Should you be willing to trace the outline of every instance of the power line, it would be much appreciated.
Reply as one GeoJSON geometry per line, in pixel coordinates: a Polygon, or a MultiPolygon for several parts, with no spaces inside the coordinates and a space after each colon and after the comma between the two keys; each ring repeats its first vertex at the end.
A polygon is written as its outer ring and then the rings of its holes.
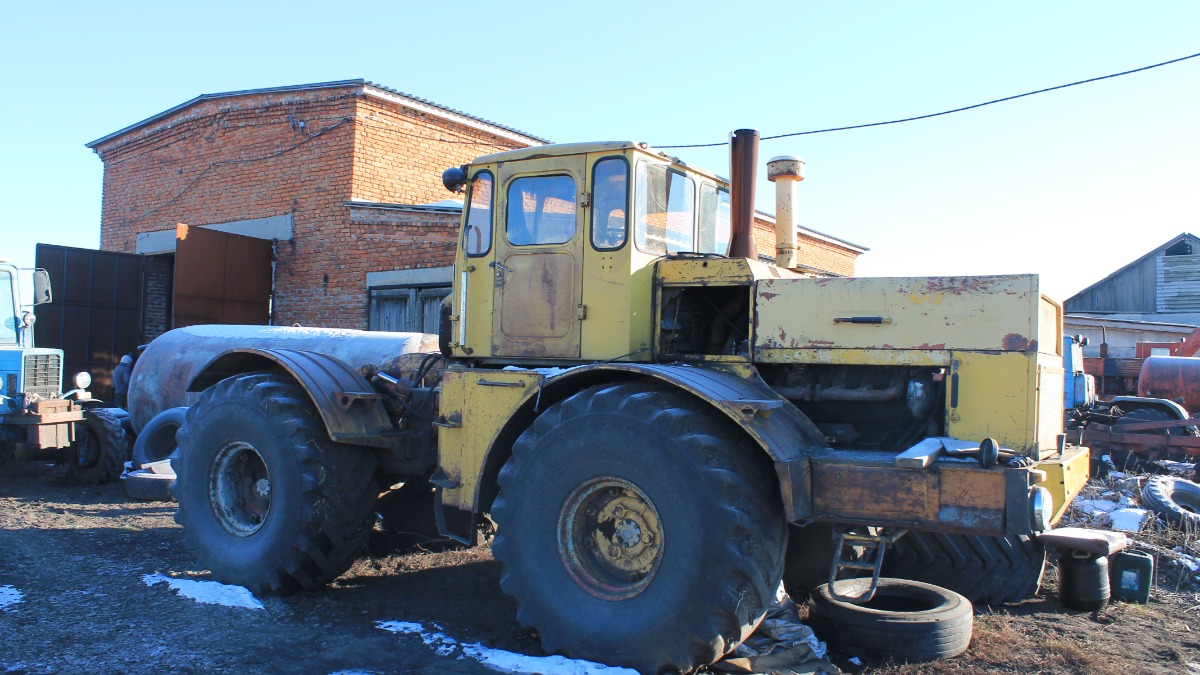
{"type": "MultiPolygon", "coordinates": [[[[882,122],[837,127],[808,131],[788,133],[761,137],[763,141],[783,138],[865,128],[896,124],[942,116],[1057,90],[1118,77],[1144,71],[1200,57],[1200,52],[1190,55],[1134,69],[1037,90],[940,112],[882,122]]],[[[715,147],[727,145],[726,142],[718,143],[654,146],[663,149],[715,147]]]]}

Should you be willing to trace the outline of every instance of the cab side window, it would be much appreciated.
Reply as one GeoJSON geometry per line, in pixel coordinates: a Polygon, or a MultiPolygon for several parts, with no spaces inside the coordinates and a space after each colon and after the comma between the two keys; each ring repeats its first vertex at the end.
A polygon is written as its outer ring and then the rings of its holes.
{"type": "Polygon", "coordinates": [[[592,240],[593,247],[600,250],[613,250],[621,248],[626,242],[628,235],[627,199],[628,194],[629,172],[628,165],[624,159],[619,157],[613,157],[598,161],[593,169],[592,240]]]}
{"type": "Polygon", "coordinates": [[[468,256],[479,256],[485,254],[490,250],[492,233],[492,213],[493,179],[491,174],[487,172],[480,172],[473,178],[470,194],[470,202],[464,230],[464,249],[468,256]]]}
{"type": "Polygon", "coordinates": [[[566,243],[572,239],[576,230],[576,187],[574,178],[567,175],[519,177],[509,184],[507,195],[507,210],[506,235],[510,244],[517,246],[566,243]]]}
{"type": "Polygon", "coordinates": [[[728,190],[704,182],[700,190],[700,204],[699,217],[698,252],[727,255],[731,234],[731,198],[728,190]]]}

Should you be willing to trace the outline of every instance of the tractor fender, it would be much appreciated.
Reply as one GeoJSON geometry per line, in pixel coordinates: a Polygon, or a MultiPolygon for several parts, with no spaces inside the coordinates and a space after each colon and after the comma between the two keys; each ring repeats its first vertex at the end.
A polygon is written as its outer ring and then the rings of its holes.
{"type": "Polygon", "coordinates": [[[377,392],[359,372],[338,358],[312,351],[287,349],[237,348],[221,353],[200,369],[188,386],[188,392],[199,392],[226,378],[244,373],[266,370],[281,371],[290,375],[311,399],[332,441],[386,448],[403,447],[404,439],[394,432],[393,424],[382,401],[383,395],[377,392]]]}
{"type": "Polygon", "coordinates": [[[541,411],[583,389],[600,383],[642,378],[650,378],[687,393],[708,404],[718,413],[728,418],[765,451],[773,461],[788,521],[794,521],[811,517],[811,470],[809,454],[827,447],[824,436],[811,420],[792,404],[776,393],[751,370],[746,377],[729,372],[708,368],[680,365],[625,363],[603,363],[575,367],[549,377],[542,382],[539,392],[530,398],[495,437],[487,451],[476,488],[475,503],[477,511],[486,511],[495,495],[495,479],[501,467],[511,454],[512,443],[541,411]]]}

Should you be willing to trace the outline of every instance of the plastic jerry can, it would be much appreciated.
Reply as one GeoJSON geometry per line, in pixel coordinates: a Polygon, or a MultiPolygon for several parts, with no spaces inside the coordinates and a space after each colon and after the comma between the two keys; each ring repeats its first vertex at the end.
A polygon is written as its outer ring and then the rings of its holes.
{"type": "Polygon", "coordinates": [[[1111,556],[1109,563],[1111,598],[1144,604],[1148,602],[1150,591],[1154,576],[1154,560],[1150,554],[1132,551],[1122,551],[1111,556]]]}
{"type": "Polygon", "coordinates": [[[1072,609],[1088,611],[1099,611],[1106,607],[1110,598],[1108,559],[1105,555],[1067,548],[1059,562],[1060,597],[1065,606],[1072,609]]]}

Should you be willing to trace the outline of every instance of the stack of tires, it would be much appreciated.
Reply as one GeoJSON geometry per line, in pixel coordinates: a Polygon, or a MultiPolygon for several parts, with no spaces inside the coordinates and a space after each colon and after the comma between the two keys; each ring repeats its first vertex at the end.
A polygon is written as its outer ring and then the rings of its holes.
{"type": "Polygon", "coordinates": [[[133,470],[125,476],[125,491],[130,498],[145,501],[172,501],[171,486],[175,479],[175,473],[171,466],[171,459],[177,454],[176,433],[184,424],[187,407],[178,407],[163,411],[150,420],[137,436],[131,450],[133,470]]]}

